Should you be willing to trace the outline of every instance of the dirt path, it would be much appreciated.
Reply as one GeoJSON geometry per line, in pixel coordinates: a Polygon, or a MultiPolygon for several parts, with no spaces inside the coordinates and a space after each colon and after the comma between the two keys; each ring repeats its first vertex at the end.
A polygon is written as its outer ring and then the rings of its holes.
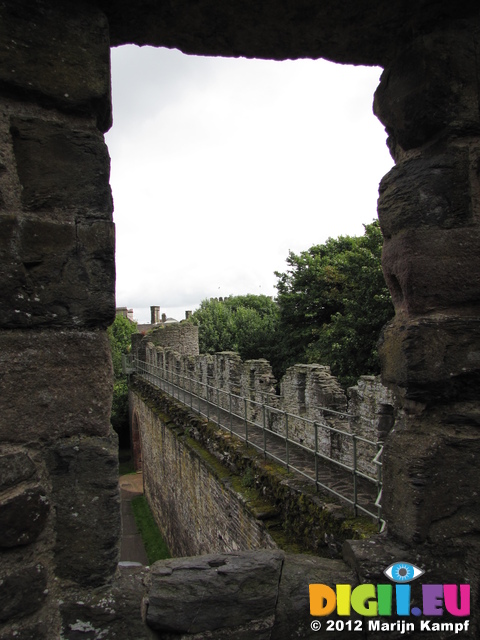
{"type": "Polygon", "coordinates": [[[131,500],[135,497],[143,494],[143,477],[142,473],[135,473],[122,476],[118,479],[121,492],[122,533],[120,555],[120,562],[136,562],[145,565],[149,565],[142,539],[138,531],[133,514],[131,504],[131,500]]]}

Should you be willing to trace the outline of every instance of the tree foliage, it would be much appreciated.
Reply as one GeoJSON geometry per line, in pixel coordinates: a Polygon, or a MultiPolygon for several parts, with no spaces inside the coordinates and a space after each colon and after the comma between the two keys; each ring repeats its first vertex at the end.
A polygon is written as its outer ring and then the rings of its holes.
{"type": "Polygon", "coordinates": [[[360,375],[379,373],[377,343],[382,326],[393,316],[394,310],[381,268],[381,253],[383,240],[378,221],[367,225],[363,236],[341,236],[297,254],[290,252],[287,259],[288,270],[284,273],[276,272],[278,296],[277,301],[263,295],[234,296],[223,300],[204,300],[190,320],[199,326],[200,352],[211,353],[230,350],[238,352],[243,359],[264,358],[270,361],[277,380],[295,363],[316,362],[329,365],[342,384],[353,385],[360,375]]]}
{"type": "Polygon", "coordinates": [[[281,352],[278,356],[285,368],[297,362],[317,362],[328,365],[344,385],[354,384],[360,375],[379,373],[377,343],[382,326],[393,316],[393,305],[383,277],[381,263],[382,235],[377,221],[365,226],[365,234],[359,237],[343,236],[336,239],[328,239],[323,245],[316,245],[298,255],[290,251],[287,261],[289,268],[285,273],[276,272],[280,318],[281,352]]]}
{"type": "Polygon", "coordinates": [[[116,316],[114,323],[107,330],[110,343],[114,373],[114,387],[111,418],[111,422],[113,427],[119,436],[120,447],[127,447],[129,443],[128,402],[128,391],[127,378],[122,369],[122,354],[126,354],[130,351],[132,334],[137,332],[137,328],[136,323],[133,323],[123,316],[116,316]]]}
{"type": "Polygon", "coordinates": [[[198,310],[193,313],[190,321],[199,326],[199,345],[201,353],[213,353],[223,351],[237,351],[243,359],[260,358],[270,359],[278,325],[279,316],[277,303],[267,296],[249,294],[241,296],[232,296],[224,300],[210,299],[203,300],[198,310]]]}

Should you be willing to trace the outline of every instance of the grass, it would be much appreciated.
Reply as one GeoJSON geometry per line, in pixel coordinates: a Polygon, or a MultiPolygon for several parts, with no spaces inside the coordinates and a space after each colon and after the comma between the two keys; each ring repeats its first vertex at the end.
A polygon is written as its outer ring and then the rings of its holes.
{"type": "Polygon", "coordinates": [[[169,558],[171,557],[170,553],[166,544],[162,537],[160,532],[154,519],[145,496],[141,495],[132,499],[131,504],[136,523],[143,541],[148,561],[150,565],[158,560],[169,558]]]}

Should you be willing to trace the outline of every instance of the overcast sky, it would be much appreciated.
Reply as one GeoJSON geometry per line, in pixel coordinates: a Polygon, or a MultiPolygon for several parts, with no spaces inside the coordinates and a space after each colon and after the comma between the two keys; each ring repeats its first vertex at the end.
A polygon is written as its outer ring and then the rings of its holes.
{"type": "Polygon", "coordinates": [[[374,68],[342,66],[322,61],[303,60],[283,62],[186,56],[177,51],[129,46],[112,50],[113,127],[106,137],[112,161],[111,182],[115,204],[117,285],[117,306],[131,307],[138,322],[150,322],[149,305],[159,305],[168,316],[181,320],[186,310],[194,310],[204,298],[252,293],[276,295],[274,271],[285,271],[289,249],[297,253],[338,235],[361,235],[365,224],[375,219],[379,180],[394,164],[387,150],[385,129],[372,113],[372,100],[382,70],[374,68]]]}

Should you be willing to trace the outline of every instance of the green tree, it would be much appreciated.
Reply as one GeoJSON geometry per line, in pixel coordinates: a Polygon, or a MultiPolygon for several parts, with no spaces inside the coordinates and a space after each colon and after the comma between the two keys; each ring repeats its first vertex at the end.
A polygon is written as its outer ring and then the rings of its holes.
{"type": "Polygon", "coordinates": [[[119,437],[119,443],[121,448],[129,447],[128,399],[128,391],[127,378],[122,369],[122,355],[126,354],[130,351],[132,334],[137,332],[137,325],[126,318],[122,316],[116,316],[114,323],[107,329],[111,349],[114,372],[114,386],[111,419],[112,425],[119,437]]]}
{"type": "Polygon", "coordinates": [[[221,301],[215,299],[203,300],[198,310],[192,314],[190,321],[199,326],[199,344],[201,353],[212,353],[229,350],[238,352],[243,359],[262,358],[270,359],[275,342],[279,318],[278,305],[269,296],[248,294],[241,296],[233,296],[221,301]]]}
{"type": "Polygon", "coordinates": [[[285,273],[276,272],[280,318],[279,358],[284,369],[296,362],[317,362],[329,365],[334,373],[344,385],[353,385],[361,374],[375,374],[379,372],[377,344],[381,328],[393,316],[394,310],[381,268],[381,252],[383,240],[379,225],[377,221],[365,226],[365,234],[359,237],[343,236],[336,239],[329,239],[322,245],[316,245],[298,255],[290,251],[287,261],[289,268],[285,273]]]}

